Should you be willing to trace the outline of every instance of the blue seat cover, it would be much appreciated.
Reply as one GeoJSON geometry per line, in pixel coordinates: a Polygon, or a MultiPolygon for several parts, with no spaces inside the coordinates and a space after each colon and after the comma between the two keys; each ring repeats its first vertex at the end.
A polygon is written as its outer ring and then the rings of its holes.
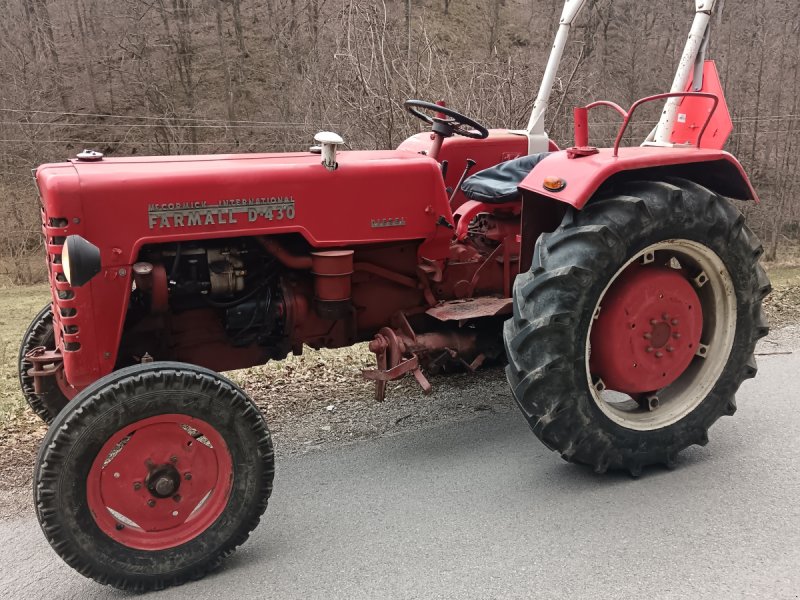
{"type": "Polygon", "coordinates": [[[520,197],[519,185],[530,172],[545,158],[551,154],[550,152],[528,155],[498,164],[478,172],[466,179],[462,184],[461,189],[467,198],[491,204],[497,204],[511,202],[516,200],[520,197]]]}

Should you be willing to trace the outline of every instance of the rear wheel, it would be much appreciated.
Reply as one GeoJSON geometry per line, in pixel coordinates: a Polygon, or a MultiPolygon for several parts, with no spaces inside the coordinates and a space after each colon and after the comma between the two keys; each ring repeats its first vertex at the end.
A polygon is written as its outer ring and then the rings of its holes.
{"type": "Polygon", "coordinates": [[[80,393],[53,423],[43,443],[36,465],[34,489],[37,514],[44,532],[54,549],[68,564],[86,576],[119,588],[140,591],[158,589],[202,577],[248,538],[265,509],[273,486],[274,460],[271,439],[261,414],[239,387],[212,371],[179,363],[153,363],[126,368],[109,375],[80,393]]]}
{"type": "Polygon", "coordinates": [[[63,370],[58,372],[54,377],[43,378],[40,384],[40,392],[36,393],[34,378],[29,373],[33,365],[26,355],[32,350],[39,347],[49,350],[55,350],[55,339],[51,306],[47,304],[34,318],[23,336],[18,356],[18,371],[21,390],[26,401],[36,415],[49,424],[77,392],[66,381],[63,376],[63,370]]]}
{"type": "Polygon", "coordinates": [[[583,211],[568,213],[558,230],[538,240],[531,271],[516,278],[514,298],[514,317],[505,324],[505,340],[509,363],[507,374],[515,396],[537,437],[567,460],[591,465],[600,473],[609,468],[626,469],[636,476],[643,466],[655,463],[674,464],[677,453],[692,444],[706,444],[708,428],[721,416],[735,412],[734,394],[744,379],[755,376],[754,343],[768,331],[760,302],[771,290],[766,274],[758,262],[762,249],[737,209],[728,201],[691,182],[674,178],[670,181],[626,183],[617,194],[594,199],[583,211]]]}

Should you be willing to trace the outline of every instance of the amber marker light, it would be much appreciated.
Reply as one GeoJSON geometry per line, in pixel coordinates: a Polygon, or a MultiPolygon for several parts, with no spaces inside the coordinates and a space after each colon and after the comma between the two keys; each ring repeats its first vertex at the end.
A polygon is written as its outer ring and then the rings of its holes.
{"type": "Polygon", "coordinates": [[[545,189],[552,192],[559,192],[566,188],[567,183],[564,179],[554,176],[548,176],[544,178],[542,185],[545,189]]]}

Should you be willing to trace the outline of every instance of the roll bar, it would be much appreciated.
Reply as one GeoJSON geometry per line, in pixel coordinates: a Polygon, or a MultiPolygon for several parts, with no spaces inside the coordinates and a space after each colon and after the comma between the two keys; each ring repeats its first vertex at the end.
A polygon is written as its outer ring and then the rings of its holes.
{"type": "Polygon", "coordinates": [[[617,157],[622,140],[637,108],[643,104],[664,99],[672,100],[688,97],[697,97],[712,100],[713,104],[711,109],[708,113],[703,124],[699,129],[695,145],[699,147],[702,138],[720,102],[720,98],[715,94],[707,92],[682,91],[657,94],[640,99],[633,103],[627,112],[617,104],[609,101],[596,101],[584,107],[575,109],[575,145],[577,149],[589,147],[588,118],[588,111],[598,107],[607,107],[612,109],[622,116],[623,120],[616,137],[613,149],[613,157],[617,157]]]}
{"type": "MultiPolygon", "coordinates": [[[[680,93],[685,90],[691,76],[702,63],[708,38],[710,19],[717,0],[695,0],[695,15],[687,42],[680,60],[670,92],[679,96],[668,96],[666,105],[658,125],[644,143],[648,145],[671,145],[669,138],[680,101],[680,93]]],[[[564,6],[552,50],[547,63],[536,99],[534,103],[527,128],[519,133],[526,135],[529,140],[529,153],[548,151],[549,139],[545,129],[545,117],[554,84],[573,22],[589,0],[565,0],[564,6]]]]}

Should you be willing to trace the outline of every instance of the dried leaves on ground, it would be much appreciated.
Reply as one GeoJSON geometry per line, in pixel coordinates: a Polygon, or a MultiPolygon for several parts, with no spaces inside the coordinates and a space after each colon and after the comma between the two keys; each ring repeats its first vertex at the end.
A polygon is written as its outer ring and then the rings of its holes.
{"type": "Polygon", "coordinates": [[[793,323],[800,323],[800,283],[793,283],[795,284],[776,285],[771,293],[764,301],[764,305],[771,328],[774,328],[793,323]]]}

